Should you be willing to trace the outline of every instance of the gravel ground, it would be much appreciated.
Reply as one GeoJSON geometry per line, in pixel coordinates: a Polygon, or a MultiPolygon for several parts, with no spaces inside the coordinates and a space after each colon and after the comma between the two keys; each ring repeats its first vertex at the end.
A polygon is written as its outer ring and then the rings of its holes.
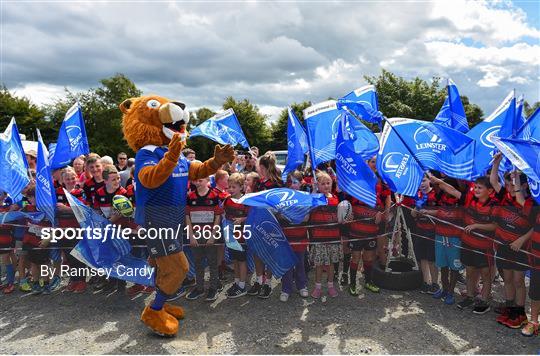
{"type": "Polygon", "coordinates": [[[222,295],[214,302],[178,300],[186,309],[187,319],[181,322],[180,331],[176,338],[166,339],[155,336],[138,320],[147,296],[141,296],[131,299],[119,293],[107,295],[87,293],[79,295],[56,292],[48,296],[33,296],[17,292],[8,296],[0,295],[0,354],[108,353],[119,354],[163,354],[167,353],[208,354],[276,354],[334,354],[341,353],[364,354],[378,353],[433,354],[475,353],[480,354],[540,354],[540,338],[524,338],[515,330],[511,330],[497,324],[493,312],[480,316],[449,306],[417,291],[407,292],[382,291],[379,295],[367,292],[354,299],[343,291],[338,298],[322,302],[293,295],[286,304],[279,301],[277,288],[268,301],[246,296],[235,300],[224,299],[222,295]]]}

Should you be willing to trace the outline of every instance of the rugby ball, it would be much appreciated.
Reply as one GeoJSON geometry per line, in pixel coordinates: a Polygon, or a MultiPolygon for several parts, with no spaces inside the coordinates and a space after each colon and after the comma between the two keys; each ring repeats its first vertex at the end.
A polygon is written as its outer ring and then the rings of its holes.
{"type": "Polygon", "coordinates": [[[341,223],[354,220],[353,219],[353,215],[351,203],[347,200],[343,200],[338,204],[337,209],[337,218],[339,223],[341,223]]]}
{"type": "Polygon", "coordinates": [[[115,210],[119,212],[122,216],[126,217],[130,217],[134,214],[134,209],[132,204],[130,200],[126,197],[122,195],[115,195],[112,200],[112,205],[115,210]]]}

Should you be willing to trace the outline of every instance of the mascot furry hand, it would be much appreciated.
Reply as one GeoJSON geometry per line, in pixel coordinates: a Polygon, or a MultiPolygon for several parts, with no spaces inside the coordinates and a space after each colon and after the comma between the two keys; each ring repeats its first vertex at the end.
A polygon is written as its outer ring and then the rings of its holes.
{"type": "MultiPolygon", "coordinates": [[[[185,219],[184,213],[187,195],[188,180],[204,178],[216,172],[221,165],[232,160],[234,156],[234,150],[230,145],[222,146],[216,145],[213,157],[204,162],[188,162],[181,152],[187,142],[185,128],[189,120],[189,114],[185,109],[185,104],[157,96],[145,96],[126,100],[119,105],[123,115],[123,133],[130,147],[136,152],[135,170],[136,196],[137,206],[135,219],[138,224],[146,228],[183,230],[185,219]]],[[[145,307],[140,319],[152,330],[161,336],[174,336],[178,330],[178,319],[184,318],[184,310],[180,307],[165,302],[178,291],[189,269],[189,264],[182,250],[181,243],[175,239],[146,239],[150,255],[150,262],[156,269],[156,297],[152,304],[145,307]]]]}

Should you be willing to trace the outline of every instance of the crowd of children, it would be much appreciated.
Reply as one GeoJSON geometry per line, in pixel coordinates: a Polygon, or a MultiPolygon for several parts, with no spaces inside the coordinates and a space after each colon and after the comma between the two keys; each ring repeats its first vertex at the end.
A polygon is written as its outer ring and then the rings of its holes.
{"type": "MultiPolygon", "coordinates": [[[[359,296],[358,271],[363,277],[364,289],[374,293],[381,292],[372,277],[373,266],[385,264],[397,205],[401,207],[413,238],[414,254],[424,277],[421,292],[463,310],[469,309],[475,314],[484,314],[491,309],[492,283],[501,276],[504,284],[504,303],[495,309],[498,323],[514,329],[522,328],[522,335],[537,335],[540,303],[540,212],[530,194],[526,176],[517,172],[508,173],[501,182],[497,173],[502,156],[496,154],[491,174],[471,182],[458,181],[439,174],[426,174],[416,197],[398,197],[380,179],[377,185],[377,204],[372,207],[338,189],[332,163],[317,168],[314,178],[311,169],[292,171],[283,183],[273,152],[260,155],[255,147],[248,152],[237,153],[235,161],[225,165],[214,176],[190,182],[186,208],[187,235],[184,242],[190,247],[195,277],[186,279],[178,295],[190,300],[202,298],[213,302],[222,290],[226,271],[232,267],[234,281],[224,293],[227,298],[238,298],[247,295],[268,299],[272,292],[272,272],[260,257],[254,254],[253,279],[249,276],[247,247],[243,228],[250,208],[235,201],[245,194],[281,187],[324,194],[329,204],[312,209],[301,224],[294,225],[278,214],[278,219],[298,261],[281,279],[280,301],[286,302],[295,291],[303,298],[320,298],[325,294],[332,298],[339,296],[337,282],[352,296],[359,296]],[[232,233],[241,248],[226,247],[223,238],[193,238],[207,229],[214,234],[223,223],[233,224],[232,233]],[[351,202],[351,220],[338,223],[338,205],[345,200],[351,202]],[[524,276],[530,269],[530,281],[528,294],[531,302],[530,320],[525,309],[527,293],[524,276]],[[461,279],[465,285],[461,300],[456,300],[456,285],[461,279]],[[314,269],[313,289],[308,291],[308,271],[314,269]],[[209,283],[205,289],[205,268],[209,268],[209,283]]],[[[73,165],[53,172],[57,196],[57,222],[59,227],[79,227],[65,194],[64,189],[115,224],[137,229],[132,219],[123,216],[112,207],[113,196],[124,195],[136,208],[133,179],[134,166],[125,153],[119,153],[117,166],[110,164],[112,160],[93,154],[75,159],[73,165]]],[[[42,266],[67,264],[71,267],[84,268],[83,264],[70,254],[77,241],[64,239],[54,245],[40,238],[42,228],[51,224],[47,221],[22,220],[8,224],[0,224],[0,253],[6,276],[1,286],[4,294],[13,293],[17,284],[21,291],[36,294],[47,294],[60,287],[60,274],[42,276],[42,266]]],[[[64,292],[83,293],[90,287],[96,291],[125,290],[125,281],[97,277],[71,276],[64,292]]],[[[0,196],[0,213],[11,211],[36,212],[35,186],[32,182],[23,192],[23,202],[11,202],[3,191],[0,196]]],[[[153,288],[133,284],[125,291],[129,295],[153,292],[153,288]]],[[[143,242],[132,237],[136,257],[148,257],[143,242]]],[[[196,152],[188,148],[182,153],[190,160],[196,160],[196,152]]],[[[397,241],[406,256],[408,247],[404,241],[397,241]]],[[[376,172],[375,157],[367,163],[376,172]]]]}

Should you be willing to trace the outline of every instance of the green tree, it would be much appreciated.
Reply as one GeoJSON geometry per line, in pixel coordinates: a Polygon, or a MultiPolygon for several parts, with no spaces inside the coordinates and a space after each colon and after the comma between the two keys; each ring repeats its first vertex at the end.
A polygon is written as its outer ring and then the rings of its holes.
{"type": "MultiPolygon", "coordinates": [[[[287,149],[287,138],[288,116],[288,109],[286,108],[282,110],[277,121],[271,125],[271,136],[270,149],[275,150],[282,150],[287,149]]],[[[301,103],[294,103],[290,105],[294,112],[297,117],[302,124],[304,123],[303,114],[303,110],[312,105],[310,101],[305,101],[301,103]]]]}
{"type": "Polygon", "coordinates": [[[540,105],[540,101],[536,101],[535,103],[531,105],[526,101],[524,103],[524,112],[527,118],[531,116],[540,105]]]}

